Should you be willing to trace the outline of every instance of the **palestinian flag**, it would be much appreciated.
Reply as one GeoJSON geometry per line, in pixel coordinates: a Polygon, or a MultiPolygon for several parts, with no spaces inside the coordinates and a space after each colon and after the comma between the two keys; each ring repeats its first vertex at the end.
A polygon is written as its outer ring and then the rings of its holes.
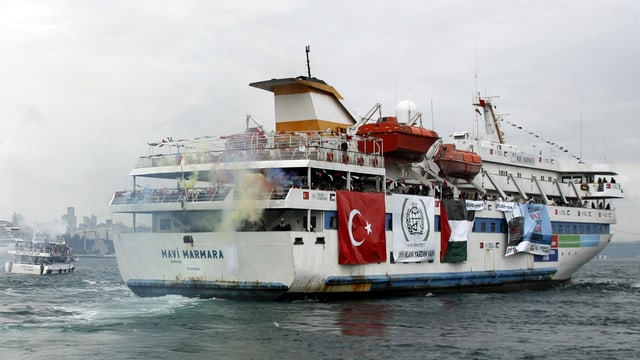
{"type": "Polygon", "coordinates": [[[453,263],[462,262],[467,260],[467,246],[473,227],[473,223],[475,215],[475,211],[467,209],[465,200],[442,200],[440,206],[441,236],[441,247],[440,260],[444,263],[453,263]]]}

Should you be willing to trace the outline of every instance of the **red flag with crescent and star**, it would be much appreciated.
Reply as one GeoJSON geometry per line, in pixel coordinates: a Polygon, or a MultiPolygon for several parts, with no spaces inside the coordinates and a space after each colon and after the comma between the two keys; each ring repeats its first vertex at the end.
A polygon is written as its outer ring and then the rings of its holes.
{"type": "Polygon", "coordinates": [[[347,265],[386,262],[385,206],[384,193],[376,193],[337,191],[338,223],[339,251],[338,263],[347,265]]]}

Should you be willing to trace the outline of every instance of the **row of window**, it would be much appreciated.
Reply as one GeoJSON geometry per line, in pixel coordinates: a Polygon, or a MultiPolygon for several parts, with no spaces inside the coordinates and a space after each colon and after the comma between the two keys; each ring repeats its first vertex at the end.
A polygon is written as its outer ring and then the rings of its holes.
{"type": "MultiPolygon", "coordinates": [[[[610,231],[610,224],[563,222],[552,222],[552,232],[555,234],[608,234],[610,231]]],[[[476,218],[474,222],[473,232],[488,233],[507,233],[507,223],[505,219],[476,218]]],[[[325,229],[337,229],[337,212],[333,211],[327,211],[325,215],[325,229]]],[[[386,230],[392,230],[393,225],[391,214],[386,214],[386,230]]],[[[433,227],[436,232],[440,232],[440,216],[435,216],[433,227]]]]}
{"type": "MultiPolygon", "coordinates": [[[[610,231],[610,224],[585,223],[567,222],[552,222],[552,230],[553,234],[608,234],[610,231]]],[[[472,231],[479,233],[507,233],[507,223],[505,219],[480,218],[476,218],[473,227],[472,231]]],[[[336,211],[326,211],[324,229],[337,229],[338,224],[336,211]]],[[[158,225],[159,231],[170,231],[172,226],[172,219],[161,218],[158,225]]],[[[385,221],[386,230],[391,231],[393,227],[393,223],[391,214],[386,214],[385,221]]],[[[434,231],[438,232],[441,230],[440,221],[440,216],[435,216],[433,227],[434,231]]],[[[315,228],[316,223],[314,215],[311,222],[312,227],[315,228]]],[[[196,226],[191,231],[211,231],[212,229],[207,230],[203,229],[198,230],[196,226]]],[[[302,223],[307,224],[305,216],[302,223]]]]}
{"type": "MultiPolygon", "coordinates": [[[[610,224],[585,223],[565,222],[551,222],[552,233],[557,234],[608,234],[610,231],[610,224]]],[[[505,219],[497,219],[477,218],[474,222],[473,232],[506,233],[507,231],[507,224],[505,219]]],[[[438,232],[440,229],[440,221],[439,216],[436,216],[435,227],[438,232]]]]}

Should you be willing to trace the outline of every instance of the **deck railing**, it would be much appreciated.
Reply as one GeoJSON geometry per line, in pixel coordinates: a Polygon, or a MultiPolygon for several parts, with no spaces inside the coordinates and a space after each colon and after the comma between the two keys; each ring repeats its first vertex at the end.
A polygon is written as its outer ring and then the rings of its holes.
{"type": "Polygon", "coordinates": [[[337,162],[348,164],[376,167],[384,167],[384,160],[381,141],[354,136],[327,136],[315,134],[297,134],[293,133],[270,135],[269,139],[263,133],[247,133],[229,137],[213,138],[206,138],[190,141],[185,140],[168,143],[152,144],[152,154],[140,157],[136,167],[141,168],[182,165],[252,161],[287,160],[311,160],[337,162]],[[369,146],[359,152],[358,147],[369,146]],[[161,153],[153,153],[157,151],[164,151],[161,153]]]}
{"type": "MultiPolygon", "coordinates": [[[[231,188],[227,187],[208,187],[204,188],[174,189],[149,189],[133,191],[120,191],[116,192],[110,205],[139,204],[177,203],[182,202],[196,202],[219,201],[225,200],[231,192],[231,188]]],[[[247,195],[253,199],[285,199],[288,193],[288,189],[275,186],[261,191],[252,192],[248,195],[243,194],[238,192],[234,192],[234,199],[239,199],[247,195]]]]}

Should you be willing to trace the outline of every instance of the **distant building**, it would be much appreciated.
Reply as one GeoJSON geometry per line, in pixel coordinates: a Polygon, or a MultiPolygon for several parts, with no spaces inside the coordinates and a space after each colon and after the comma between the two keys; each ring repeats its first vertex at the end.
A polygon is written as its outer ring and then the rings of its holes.
{"type": "Polygon", "coordinates": [[[67,214],[62,216],[62,220],[67,222],[67,232],[69,233],[73,233],[77,228],[77,219],[75,213],[75,208],[73,207],[68,207],[67,210],[67,214]]]}

